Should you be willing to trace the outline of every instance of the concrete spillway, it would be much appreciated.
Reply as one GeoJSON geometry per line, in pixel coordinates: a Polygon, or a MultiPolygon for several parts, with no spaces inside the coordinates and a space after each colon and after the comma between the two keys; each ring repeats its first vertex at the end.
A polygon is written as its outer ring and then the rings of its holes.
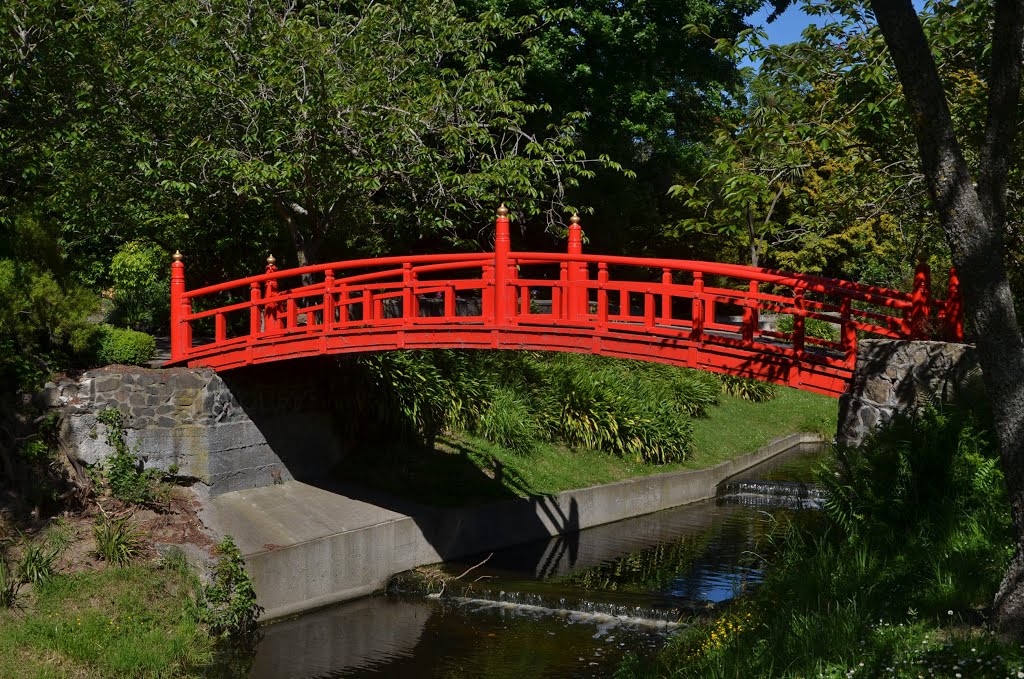
{"type": "Polygon", "coordinates": [[[714,497],[719,483],[796,446],[820,446],[820,438],[809,433],[782,437],[759,450],[708,469],[660,474],[547,496],[513,500],[477,507],[449,508],[423,507],[361,492],[338,492],[295,481],[226,493],[207,499],[202,519],[215,533],[232,535],[244,555],[267,620],[362,596],[382,588],[392,575],[415,567],[593,527],[714,497]]]}

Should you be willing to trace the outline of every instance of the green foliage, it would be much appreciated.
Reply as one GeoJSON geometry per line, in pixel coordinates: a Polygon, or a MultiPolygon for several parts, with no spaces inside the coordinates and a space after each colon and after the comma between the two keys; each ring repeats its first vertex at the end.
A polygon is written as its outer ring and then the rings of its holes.
{"type": "Polygon", "coordinates": [[[759,403],[775,398],[778,392],[776,385],[758,380],[730,375],[719,375],[722,393],[738,397],[748,401],[759,403]]]}
{"type": "Polygon", "coordinates": [[[659,661],[682,677],[783,676],[842,676],[854,668],[857,675],[876,676],[901,667],[895,676],[914,676],[925,667],[937,676],[1002,676],[1020,660],[988,634],[956,632],[953,627],[976,619],[976,610],[990,603],[1012,554],[1014,542],[1005,489],[989,434],[977,417],[965,411],[939,412],[931,409],[916,417],[903,419],[858,449],[836,449],[833,465],[821,471],[820,480],[830,495],[824,516],[801,516],[791,522],[783,521],[758,553],[775,553],[763,585],[739,607],[751,616],[751,625],[742,633],[709,645],[713,628],[700,624],[672,641],[659,661]]]}
{"type": "Polygon", "coordinates": [[[696,371],[680,371],[670,369],[666,371],[671,375],[670,387],[672,394],[682,410],[692,417],[707,417],[709,409],[719,405],[720,400],[721,386],[719,379],[711,373],[696,371]]]}
{"type": "MultiPolygon", "coordinates": [[[[273,2],[230,0],[213,9],[189,1],[44,3],[39,10],[4,19],[4,35],[23,30],[46,37],[33,44],[31,60],[9,46],[17,95],[0,88],[0,109],[12,108],[13,129],[0,139],[6,151],[37,143],[46,175],[19,178],[24,190],[43,193],[77,248],[86,252],[105,279],[105,253],[121,249],[108,274],[132,285],[143,298],[150,285],[145,272],[132,273],[150,242],[221,258],[224,245],[241,255],[261,243],[290,243],[300,264],[331,251],[375,253],[427,239],[476,239],[476,224],[505,199],[522,216],[553,224],[562,221],[566,191],[615,162],[579,150],[579,126],[587,116],[574,108],[549,117],[550,105],[525,98],[523,54],[539,18],[533,11],[518,17],[496,12],[462,17],[452,1],[305,3],[301,11],[288,11],[273,2]],[[497,40],[516,46],[514,57],[490,59],[497,40]],[[42,129],[22,131],[38,120],[42,129]]],[[[130,298],[116,298],[132,324],[150,322],[130,298]]],[[[213,270],[240,265],[221,261],[204,265],[213,270]]]]}
{"type": "Polygon", "coordinates": [[[251,578],[245,569],[244,561],[240,552],[229,535],[217,545],[218,561],[212,573],[212,582],[204,588],[202,600],[203,606],[202,618],[210,627],[212,633],[217,636],[240,638],[251,637],[256,631],[258,618],[263,609],[257,604],[251,578]]]}
{"type": "MultiPolygon", "coordinates": [[[[876,22],[859,2],[800,2],[802,10],[818,19],[804,30],[800,41],[787,45],[767,45],[763,31],[748,31],[737,41],[723,39],[718,46],[735,58],[761,64],[749,77],[746,92],[738,98],[739,115],[725,116],[707,148],[700,179],[684,178],[671,190],[689,212],[671,229],[682,241],[695,232],[710,237],[723,255],[789,270],[823,273],[907,289],[916,261],[935,258],[936,270],[948,265],[949,254],[921,172],[920,162],[896,71],[876,22]]],[[[985,121],[992,3],[939,1],[925,3],[920,16],[945,89],[956,129],[969,162],[976,162],[984,136],[981,132],[985,121]]],[[[1020,212],[1020,200],[1009,200],[1010,215],[1020,212]]],[[[1012,173],[1010,183],[1020,182],[1020,173],[1012,173]]]]}
{"type": "Polygon", "coordinates": [[[96,297],[80,288],[60,284],[54,274],[29,263],[0,258],[0,376],[8,385],[25,390],[37,388],[50,371],[70,365],[76,357],[86,354],[93,341],[96,328],[87,322],[87,316],[97,305],[96,297]]]}
{"type": "Polygon", "coordinates": [[[773,398],[777,392],[773,385],[649,363],[570,354],[560,354],[433,351],[429,352],[394,352],[341,363],[351,371],[351,383],[356,383],[348,426],[354,438],[390,438],[430,446],[441,433],[464,431],[518,452],[528,452],[541,440],[561,442],[573,448],[600,450],[638,462],[661,464],[685,460],[692,450],[692,417],[705,417],[723,393],[758,402],[773,398]]]}
{"type": "Polygon", "coordinates": [[[692,424],[685,418],[684,411],[673,400],[658,400],[655,393],[664,394],[665,386],[643,379],[653,372],[638,365],[631,370],[611,362],[568,356],[552,363],[549,380],[542,397],[547,426],[569,445],[605,451],[624,457],[647,462],[664,463],[682,460],[690,453],[692,442],[692,424]]]}
{"type": "Polygon", "coordinates": [[[21,555],[18,565],[18,576],[23,582],[38,585],[44,583],[54,575],[54,564],[60,554],[60,550],[41,542],[26,540],[22,540],[21,555]]]}
{"type": "MultiPolygon", "coordinates": [[[[830,498],[826,506],[829,517],[853,539],[869,534],[875,536],[888,534],[889,540],[910,525],[929,531],[927,538],[944,541],[953,538],[946,531],[967,529],[964,516],[978,523],[969,529],[994,535],[1005,535],[1006,490],[997,455],[987,433],[972,415],[956,411],[949,413],[930,408],[919,416],[899,419],[888,429],[858,449],[836,448],[834,474],[821,478],[830,498]]],[[[969,535],[961,535],[958,539],[971,540],[969,535]]]]}
{"type": "Polygon", "coordinates": [[[494,60],[521,57],[525,60],[525,90],[533,100],[546,102],[551,110],[535,113],[532,122],[537,127],[560,121],[567,113],[582,110],[588,115],[575,126],[585,148],[596,154],[606,154],[630,170],[630,174],[603,172],[571,193],[573,203],[594,206],[585,224],[588,238],[604,251],[642,251],[674,256],[693,251],[692,242],[665,243],[664,225],[679,208],[663,196],[666,177],[692,176],[699,162],[703,142],[718,119],[728,115],[730,96],[742,87],[736,60],[715,50],[716,38],[734,38],[745,26],[745,17],[755,6],[747,2],[680,3],[669,0],[651,0],[624,4],[595,0],[459,0],[465,16],[489,9],[510,17],[538,13],[545,19],[533,29],[528,51],[498,40],[494,60]],[[691,30],[693,24],[706,25],[712,36],[691,30]]]}
{"type": "Polygon", "coordinates": [[[153,501],[157,496],[156,486],[161,475],[157,470],[144,470],[142,461],[130,451],[126,442],[122,413],[115,409],[107,409],[97,414],[97,421],[106,426],[105,437],[107,445],[111,447],[112,453],[105,461],[101,469],[102,476],[109,488],[111,495],[122,501],[135,504],[144,504],[153,501]]]}
{"type": "Polygon", "coordinates": [[[16,575],[9,562],[8,557],[5,551],[0,550],[0,609],[8,609],[12,608],[17,604],[18,596],[22,582],[16,575]]]}
{"type": "MultiPolygon", "coordinates": [[[[109,275],[113,285],[115,306],[112,317],[119,325],[150,330],[167,326],[169,315],[169,255],[156,245],[133,241],[122,246],[110,261],[109,275]]],[[[100,359],[115,363],[125,362],[118,360],[100,359]]]]}
{"type": "MultiPolygon", "coordinates": [[[[839,342],[839,326],[830,322],[815,318],[805,318],[805,324],[804,329],[805,337],[822,339],[833,342],[839,342]]],[[[794,330],[794,317],[787,314],[779,317],[777,327],[777,331],[785,333],[792,333],[794,330]]]]}
{"type": "Polygon", "coordinates": [[[154,337],[143,332],[104,325],[101,328],[97,353],[97,361],[102,365],[112,364],[145,366],[152,360],[156,352],[156,343],[154,337]]]}
{"type": "Polygon", "coordinates": [[[481,415],[475,429],[476,433],[491,442],[520,454],[530,453],[534,448],[541,433],[539,420],[528,403],[511,390],[504,388],[497,388],[493,393],[488,407],[481,415]]]}
{"type": "Polygon", "coordinates": [[[126,519],[114,520],[104,516],[94,527],[94,535],[96,547],[96,555],[100,559],[116,566],[125,566],[138,555],[142,547],[142,535],[132,527],[126,519]]]}
{"type": "Polygon", "coordinates": [[[194,599],[198,589],[197,578],[174,565],[160,562],[138,562],[123,568],[108,567],[58,575],[33,591],[31,604],[18,611],[0,611],[0,677],[129,677],[140,679],[219,677],[238,676],[238,669],[212,668],[214,641],[194,615],[194,599]]]}

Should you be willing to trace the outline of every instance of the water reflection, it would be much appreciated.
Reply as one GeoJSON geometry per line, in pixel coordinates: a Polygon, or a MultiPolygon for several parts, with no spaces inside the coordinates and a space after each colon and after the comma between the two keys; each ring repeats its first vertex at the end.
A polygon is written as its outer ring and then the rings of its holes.
{"type": "Polygon", "coordinates": [[[371,670],[410,655],[416,647],[433,612],[430,606],[381,597],[370,597],[316,612],[269,626],[259,646],[250,677],[258,679],[323,676],[329,676],[341,669],[352,671],[371,670]]]}
{"type": "MultiPolygon", "coordinates": [[[[774,521],[770,512],[788,511],[708,501],[497,552],[456,583],[447,584],[444,598],[428,598],[420,580],[404,580],[396,595],[370,597],[266,627],[250,677],[261,679],[275,677],[611,677],[626,651],[649,654],[660,646],[682,616],[716,606],[761,581],[761,569],[755,546],[774,521]]],[[[803,481],[814,457],[791,462],[787,473],[803,481]]],[[[445,566],[451,575],[459,574],[483,560],[483,555],[445,566]]],[[[765,470],[755,470],[746,478],[766,478],[765,470]]]]}

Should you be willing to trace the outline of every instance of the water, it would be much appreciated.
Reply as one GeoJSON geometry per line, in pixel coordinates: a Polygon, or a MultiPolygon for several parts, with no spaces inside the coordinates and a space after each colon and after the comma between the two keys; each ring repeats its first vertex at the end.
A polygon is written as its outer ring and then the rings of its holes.
{"type": "Polygon", "coordinates": [[[470,557],[433,570],[433,585],[418,576],[397,578],[387,596],[373,596],[265,627],[250,676],[255,679],[286,677],[610,677],[626,652],[653,654],[673,631],[695,615],[712,614],[718,606],[760,582],[764,563],[755,550],[759,537],[772,528],[773,514],[794,507],[809,507],[820,494],[806,483],[820,453],[804,450],[771,467],[751,470],[720,488],[720,498],[497,552],[470,557]],[[441,593],[440,578],[448,578],[441,593]]]}

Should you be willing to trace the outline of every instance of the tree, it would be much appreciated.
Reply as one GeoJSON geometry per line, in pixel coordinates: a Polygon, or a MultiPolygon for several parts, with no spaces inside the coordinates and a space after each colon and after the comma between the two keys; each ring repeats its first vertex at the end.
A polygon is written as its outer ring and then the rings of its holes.
{"type": "MultiPolygon", "coordinates": [[[[223,260],[224,248],[266,244],[270,224],[282,231],[300,265],[320,258],[428,248],[478,237],[475,228],[504,200],[520,215],[542,215],[551,222],[562,220],[566,193],[598,165],[615,166],[578,150],[579,114],[569,111],[540,129],[529,129],[525,120],[545,108],[523,97],[523,62],[514,57],[499,65],[488,59],[496,39],[515,44],[539,17],[459,16],[451,2],[279,2],[231,0],[220,3],[81,0],[68,3],[24,3],[26,10],[10,21],[10,34],[39,36],[29,57],[13,61],[16,85],[0,91],[0,116],[17,124],[12,135],[0,134],[4,149],[39,148],[39,178],[26,185],[25,199],[47,204],[44,211],[63,224],[67,242],[93,262],[130,241],[154,242],[166,249],[193,247],[223,260]]],[[[20,43],[12,38],[4,53],[18,54],[20,43]]]]}
{"type": "MultiPolygon", "coordinates": [[[[858,2],[804,3],[804,11],[826,15],[823,23],[806,27],[800,42],[781,46],[765,46],[758,31],[747,32],[739,43],[721,39],[720,48],[738,60],[760,63],[739,100],[740,119],[726,116],[707,151],[708,158],[700,180],[680,184],[674,190],[692,212],[675,223],[681,235],[711,236],[728,246],[728,252],[752,250],[768,266],[833,275],[897,287],[907,287],[915,262],[928,259],[937,271],[949,267],[949,253],[936,212],[931,205],[895,71],[881,34],[858,2]]],[[[979,157],[984,135],[978,122],[985,107],[985,53],[990,11],[988,2],[939,0],[928,4],[921,18],[951,105],[952,118],[970,160],[979,157]]],[[[1019,214],[1019,199],[1009,207],[1019,214]]]]}
{"type": "Polygon", "coordinates": [[[665,243],[662,232],[666,215],[678,209],[676,202],[665,198],[667,187],[682,176],[690,178],[700,165],[701,146],[717,118],[726,114],[731,94],[741,85],[737,64],[730,56],[716,52],[712,35],[734,37],[746,27],[745,18],[759,3],[748,0],[528,0],[457,0],[465,15],[488,10],[510,18],[544,13],[549,19],[531,29],[527,45],[499,43],[494,57],[501,60],[508,54],[522,55],[526,70],[523,89],[527,100],[547,103],[551,107],[528,117],[531,128],[539,130],[576,110],[587,114],[578,126],[580,147],[590,157],[609,156],[633,174],[603,171],[568,194],[571,203],[594,208],[584,225],[592,246],[615,252],[657,252],[665,243]],[[709,35],[687,30],[692,23],[707,26],[709,35]]]}
{"type": "Polygon", "coordinates": [[[993,20],[987,112],[984,140],[976,174],[971,170],[956,134],[942,82],[929,45],[911,0],[872,0],[871,5],[899,76],[928,187],[960,276],[969,316],[972,323],[987,393],[992,405],[1002,467],[1006,478],[1018,546],[993,605],[996,624],[1005,632],[1024,635],[1024,339],[1016,317],[1006,265],[1003,232],[1006,214],[1007,186],[1017,128],[1021,88],[1022,48],[1024,41],[1024,0],[996,0],[993,20]]]}

